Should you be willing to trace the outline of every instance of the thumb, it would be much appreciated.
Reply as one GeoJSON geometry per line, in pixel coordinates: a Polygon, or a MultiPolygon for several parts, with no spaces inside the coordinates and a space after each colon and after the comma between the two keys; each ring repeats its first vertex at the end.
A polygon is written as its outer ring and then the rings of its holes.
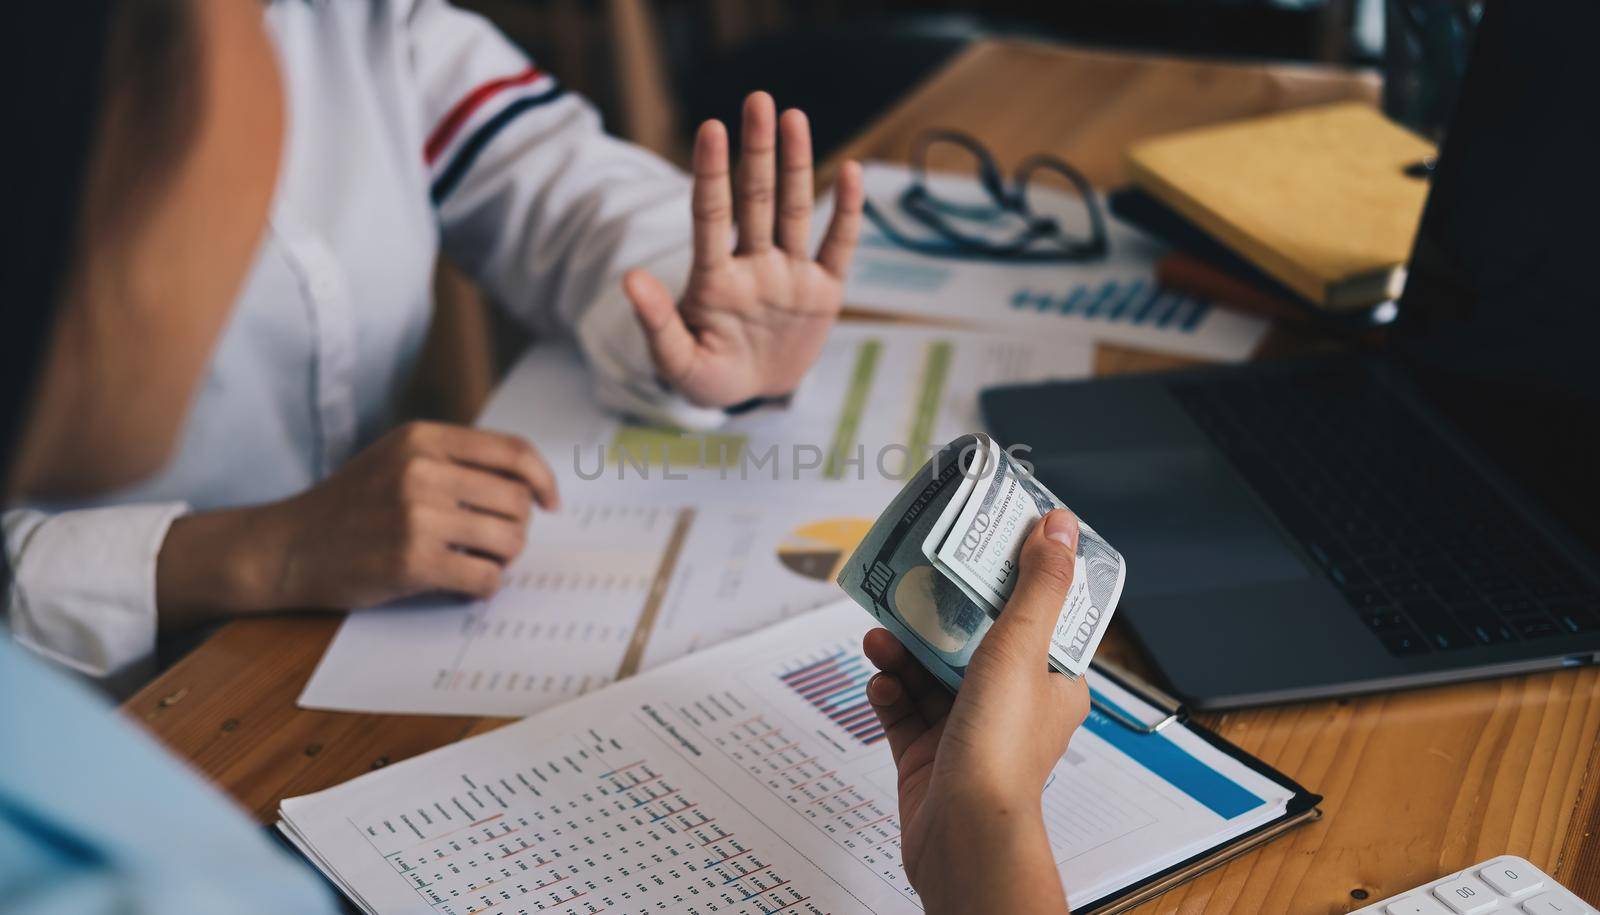
{"type": "Polygon", "coordinates": [[[1073,580],[1079,529],[1078,519],[1067,509],[1059,508],[1050,512],[1036,524],[1024,542],[1019,559],[1019,579],[1010,598],[985,640],[998,636],[1024,652],[1047,656],[1051,637],[1073,580]]]}
{"type": "Polygon", "coordinates": [[[623,276],[623,287],[645,334],[658,375],[675,385],[690,374],[695,358],[697,349],[696,341],[682,319],[672,294],[658,278],[643,269],[633,269],[623,276]]]}

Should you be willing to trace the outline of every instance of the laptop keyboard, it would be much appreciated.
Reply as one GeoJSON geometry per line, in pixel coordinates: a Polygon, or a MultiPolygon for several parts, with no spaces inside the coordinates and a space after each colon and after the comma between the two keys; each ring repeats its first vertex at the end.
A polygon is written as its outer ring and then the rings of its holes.
{"type": "Polygon", "coordinates": [[[1316,561],[1375,636],[1397,657],[1452,651],[1471,646],[1535,640],[1600,629],[1600,594],[1499,497],[1487,481],[1365,372],[1317,369],[1299,373],[1237,375],[1170,384],[1169,390],[1316,561]]]}

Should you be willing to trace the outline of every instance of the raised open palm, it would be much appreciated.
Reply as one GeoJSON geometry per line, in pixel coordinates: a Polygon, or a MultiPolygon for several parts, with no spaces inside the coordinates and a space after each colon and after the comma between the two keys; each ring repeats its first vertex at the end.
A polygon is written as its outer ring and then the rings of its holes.
{"type": "Polygon", "coordinates": [[[814,258],[809,251],[813,202],[813,166],[809,125],[804,113],[792,108],[778,118],[772,97],[759,91],[744,102],[741,159],[736,180],[730,181],[728,132],[719,121],[706,121],[697,133],[693,157],[693,265],[682,300],[677,303],[662,281],[642,269],[629,272],[623,279],[626,291],[645,330],[659,376],[690,401],[703,406],[727,406],[757,397],[781,396],[792,391],[815,360],[839,312],[849,263],[861,228],[863,189],[859,164],[847,161],[839,170],[834,215],[814,258]]]}

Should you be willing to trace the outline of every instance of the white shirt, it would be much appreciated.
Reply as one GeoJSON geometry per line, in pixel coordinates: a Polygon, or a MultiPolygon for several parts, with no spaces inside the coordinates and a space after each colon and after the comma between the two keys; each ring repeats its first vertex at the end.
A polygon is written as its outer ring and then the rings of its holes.
{"type": "Polygon", "coordinates": [[[152,653],[156,633],[155,564],[169,524],[184,512],[280,500],[318,482],[389,428],[430,324],[432,271],[440,245],[513,315],[538,333],[574,335],[593,370],[597,396],[612,408],[688,427],[712,426],[723,414],[682,402],[656,382],[642,333],[619,286],[623,270],[647,265],[669,283],[683,282],[690,258],[688,177],[647,151],[606,135],[593,108],[535,67],[486,21],[436,0],[321,0],[271,3],[265,14],[281,60],[291,125],[265,239],[190,412],[175,457],[157,478],[90,504],[34,506],[5,513],[3,533],[16,575],[8,603],[10,627],[17,640],[91,676],[107,676],[152,653]]]}

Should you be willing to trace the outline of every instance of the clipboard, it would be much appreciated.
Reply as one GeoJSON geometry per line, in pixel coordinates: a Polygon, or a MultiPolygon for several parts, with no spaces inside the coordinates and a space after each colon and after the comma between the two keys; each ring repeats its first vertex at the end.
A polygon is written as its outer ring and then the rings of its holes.
{"type": "Polygon", "coordinates": [[[1154,735],[1171,727],[1183,727],[1229,757],[1292,792],[1283,814],[1275,819],[1155,873],[1141,881],[1072,908],[1079,915],[1114,915],[1125,912],[1271,841],[1300,826],[1321,819],[1320,802],[1324,799],[1203,725],[1191,721],[1186,707],[1168,694],[1118,665],[1097,660],[1090,665],[1095,674],[1111,681],[1165,714],[1149,722],[1136,720],[1115,707],[1091,699],[1096,710],[1139,735],[1154,735]]]}
{"type": "MultiPolygon", "coordinates": [[[[849,664],[862,626],[859,607],[844,601],[672,662],[508,725],[309,795],[280,801],[279,830],[363,912],[412,911],[420,892],[478,894],[474,869],[435,864],[445,856],[474,854],[475,843],[451,845],[461,828],[481,829],[483,841],[505,843],[492,860],[540,846],[545,838],[507,839],[512,819],[535,816],[553,802],[583,813],[582,834],[610,843],[607,811],[620,802],[617,824],[640,827],[694,810],[671,831],[632,836],[658,845],[636,853],[670,862],[677,842],[689,843],[678,854],[710,854],[705,867],[716,870],[727,850],[703,851],[710,843],[733,841],[732,821],[741,821],[740,846],[762,852],[760,871],[782,870],[773,887],[831,880],[828,909],[911,914],[918,903],[911,887],[884,881],[881,866],[867,865],[766,780],[768,775],[811,764],[795,785],[836,777],[823,799],[854,787],[861,796],[838,808],[846,819],[865,802],[883,805],[857,817],[868,826],[883,824],[895,809],[876,778],[886,771],[884,754],[866,751],[880,736],[855,737],[861,748],[830,749],[841,733],[833,719],[782,679],[797,666],[845,658],[849,664]],[[408,815],[431,804],[454,804],[472,823],[441,816],[422,823],[408,815]],[[420,889],[395,864],[402,853],[436,870],[420,889]],[[537,792],[520,778],[529,770],[540,783],[537,792]],[[651,771],[623,776],[642,765],[651,771]]],[[[1175,711],[1153,703],[1156,691],[1099,664],[1097,688],[1132,716],[1173,717],[1163,733],[1130,738],[1126,726],[1098,712],[1092,727],[1109,746],[1082,750],[1109,773],[1129,755],[1180,791],[1222,818],[1188,819],[1184,838],[1162,846],[1162,832],[1152,832],[1114,853],[1118,867],[1074,899],[1078,913],[1121,913],[1316,816],[1318,798],[1175,711]],[[1235,793],[1229,803],[1188,775],[1157,771],[1173,754],[1140,752],[1139,739],[1185,745],[1188,753],[1271,796],[1271,806],[1257,806],[1235,793]],[[1237,821],[1229,810],[1253,814],[1237,821]]],[[[607,858],[551,874],[557,882],[622,879],[623,861],[607,858]]],[[[671,894],[706,878],[698,869],[654,871],[671,894]]],[[[736,882],[758,872],[729,869],[716,875],[736,882]]],[[[521,859],[531,868],[565,866],[541,857],[521,859]]],[[[898,827],[883,825],[883,844],[894,840],[898,827]]],[[[1133,827],[1157,826],[1161,818],[1146,816],[1133,827]]],[[[474,904],[499,905],[483,891],[474,904]]],[[[1134,833],[1118,827],[1112,841],[1134,833]]]]}

